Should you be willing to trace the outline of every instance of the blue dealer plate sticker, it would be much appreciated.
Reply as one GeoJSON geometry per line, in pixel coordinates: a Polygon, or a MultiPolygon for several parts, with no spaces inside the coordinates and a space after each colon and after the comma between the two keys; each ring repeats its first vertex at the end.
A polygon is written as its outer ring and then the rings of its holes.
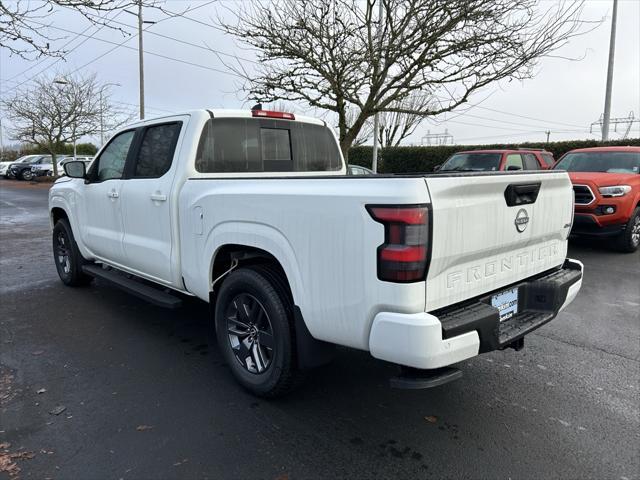
{"type": "Polygon", "coordinates": [[[492,306],[499,310],[500,322],[508,319],[515,315],[518,311],[518,288],[507,290],[492,296],[491,301],[492,306]]]}

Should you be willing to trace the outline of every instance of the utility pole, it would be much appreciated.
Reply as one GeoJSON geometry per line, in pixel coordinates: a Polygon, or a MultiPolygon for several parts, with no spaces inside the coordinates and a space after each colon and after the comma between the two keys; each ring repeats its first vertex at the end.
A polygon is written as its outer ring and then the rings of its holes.
{"type": "Polygon", "coordinates": [[[144,67],[143,56],[144,52],[143,47],[143,24],[154,24],[154,21],[143,21],[143,0],[137,0],[138,8],[137,14],[128,10],[124,10],[125,12],[137,17],[138,21],[138,33],[139,79],[139,93],[140,119],[144,119],[145,115],[145,105],[144,98],[145,100],[144,87],[144,67]]]}
{"type": "Polygon", "coordinates": [[[615,43],[616,32],[617,12],[618,0],[613,0],[613,8],[610,39],[609,52],[606,87],[603,124],[602,127],[602,140],[603,142],[608,140],[609,134],[610,116],[613,74],[614,61],[615,43]]]}
{"type": "MultiPolygon", "coordinates": [[[[377,173],[378,141],[379,119],[379,113],[376,112],[374,116],[374,126],[373,128],[374,132],[373,145],[372,168],[373,172],[377,173]]],[[[383,15],[383,0],[378,0],[379,11],[378,12],[378,22],[377,40],[380,52],[379,62],[382,63],[381,38],[383,15]]]]}
{"type": "Polygon", "coordinates": [[[138,21],[139,53],[139,97],[140,115],[140,119],[144,119],[145,115],[144,98],[144,76],[143,53],[143,27],[142,4],[142,0],[138,0],[138,21]]]}
{"type": "Polygon", "coordinates": [[[551,131],[549,130],[548,130],[544,133],[546,133],[546,143],[549,143],[549,140],[551,131]]]}

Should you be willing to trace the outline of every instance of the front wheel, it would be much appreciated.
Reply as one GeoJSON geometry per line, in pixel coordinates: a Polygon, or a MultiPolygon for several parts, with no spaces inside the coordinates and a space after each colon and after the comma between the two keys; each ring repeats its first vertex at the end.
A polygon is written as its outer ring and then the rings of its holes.
{"type": "Polygon", "coordinates": [[[33,177],[33,173],[28,169],[24,169],[20,175],[21,179],[27,181],[31,180],[33,177]]]}
{"type": "Polygon", "coordinates": [[[80,286],[89,284],[92,280],[91,276],[85,274],[82,270],[82,265],[86,263],[79,250],[75,241],[70,225],[66,219],[61,219],[56,222],[53,231],[53,252],[56,268],[59,276],[63,283],[68,286],[80,286]]]}
{"type": "Polygon", "coordinates": [[[300,376],[297,367],[291,301],[282,287],[282,283],[270,269],[261,267],[239,269],[230,273],[223,283],[218,294],[215,309],[215,323],[217,339],[223,355],[237,381],[246,389],[257,396],[268,397],[275,397],[283,395],[293,388],[300,376]]]}
{"type": "Polygon", "coordinates": [[[617,239],[617,246],[620,251],[627,253],[632,253],[636,251],[640,245],[640,207],[635,209],[624,231],[617,239]]]}

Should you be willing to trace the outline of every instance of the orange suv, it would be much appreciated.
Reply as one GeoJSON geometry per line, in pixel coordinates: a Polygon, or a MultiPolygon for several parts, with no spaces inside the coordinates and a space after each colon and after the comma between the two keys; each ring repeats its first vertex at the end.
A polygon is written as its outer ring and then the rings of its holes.
{"type": "Polygon", "coordinates": [[[568,171],[573,185],[575,200],[575,215],[571,233],[577,235],[610,236],[615,238],[616,246],[623,252],[633,252],[638,249],[640,242],[640,147],[597,147],[573,150],[564,155],[553,168],[568,171]]]}

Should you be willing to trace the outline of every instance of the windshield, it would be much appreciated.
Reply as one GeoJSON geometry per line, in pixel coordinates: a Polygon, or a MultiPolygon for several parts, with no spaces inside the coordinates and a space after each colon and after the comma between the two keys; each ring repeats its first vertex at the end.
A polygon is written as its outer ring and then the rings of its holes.
{"type": "Polygon", "coordinates": [[[498,170],[500,164],[501,154],[499,153],[457,153],[451,157],[442,165],[441,170],[472,171],[493,171],[498,170]]]}
{"type": "Polygon", "coordinates": [[[640,173],[640,152],[577,152],[567,154],[555,165],[554,169],[565,170],[571,172],[595,172],[618,173],[640,173]]]}

